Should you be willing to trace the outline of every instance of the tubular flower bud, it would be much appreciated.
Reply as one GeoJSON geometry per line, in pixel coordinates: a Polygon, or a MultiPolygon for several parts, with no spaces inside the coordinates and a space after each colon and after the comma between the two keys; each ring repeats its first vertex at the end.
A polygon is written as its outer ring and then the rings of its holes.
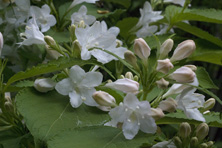
{"type": "Polygon", "coordinates": [[[172,61],[170,62],[173,62],[184,59],[190,56],[196,48],[195,44],[193,40],[188,40],[184,41],[178,45],[173,54],[173,55],[170,60],[172,61]]]}
{"type": "Polygon", "coordinates": [[[196,137],[199,138],[197,139],[201,141],[202,140],[208,135],[209,130],[209,126],[205,123],[201,123],[201,124],[197,126],[196,131],[196,137]]]}
{"type": "Polygon", "coordinates": [[[214,142],[212,141],[210,141],[206,143],[208,147],[209,148],[213,146],[214,144],[214,142]]]}
{"type": "Polygon", "coordinates": [[[1,52],[3,47],[4,41],[2,33],[0,31],[0,55],[1,57],[1,52]]]}
{"type": "Polygon", "coordinates": [[[165,89],[168,87],[169,83],[168,81],[167,81],[163,78],[159,79],[161,80],[156,81],[156,83],[158,87],[158,88],[165,89]]]}
{"type": "Polygon", "coordinates": [[[114,97],[107,93],[103,91],[97,91],[93,94],[93,98],[99,105],[103,106],[112,107],[116,106],[116,101],[114,97]]]}
{"type": "Polygon", "coordinates": [[[208,148],[208,145],[206,143],[202,143],[200,146],[200,148],[208,148]]]}
{"type": "Polygon", "coordinates": [[[10,92],[5,92],[5,101],[8,102],[12,102],[11,97],[11,96],[10,92]]]}
{"type": "Polygon", "coordinates": [[[47,92],[54,89],[54,88],[56,84],[56,83],[51,80],[52,79],[46,78],[42,78],[44,79],[36,79],[34,83],[34,85],[35,89],[39,91],[40,92],[47,92]]]}
{"type": "Polygon", "coordinates": [[[180,124],[179,132],[179,136],[182,138],[188,138],[190,136],[191,132],[191,128],[189,124],[190,123],[184,122],[180,124]]]}
{"type": "Polygon", "coordinates": [[[196,137],[192,137],[190,143],[190,147],[193,148],[191,147],[196,147],[197,146],[199,142],[198,143],[198,138],[196,137]]]}
{"type": "Polygon", "coordinates": [[[47,44],[51,47],[56,46],[56,42],[55,41],[51,36],[44,36],[44,39],[47,44]]]}
{"type": "Polygon", "coordinates": [[[172,39],[167,39],[161,46],[160,51],[160,55],[159,59],[163,59],[166,58],[168,54],[172,49],[174,42],[172,39]]]}
{"type": "Polygon", "coordinates": [[[177,102],[173,99],[171,98],[167,98],[169,99],[164,100],[159,103],[158,108],[160,108],[164,111],[170,112],[174,112],[175,111],[177,106],[177,102]]]}
{"type": "Polygon", "coordinates": [[[176,81],[180,83],[189,83],[193,82],[196,75],[195,74],[190,68],[186,67],[185,68],[184,66],[180,68],[173,72],[173,73],[169,75],[170,78],[175,80],[176,81]]]}
{"type": "Polygon", "coordinates": [[[182,148],[183,144],[182,146],[182,142],[181,139],[177,136],[173,138],[174,144],[175,144],[177,148],[182,148]]]}
{"type": "Polygon", "coordinates": [[[50,60],[57,59],[61,56],[63,55],[61,54],[57,51],[56,50],[52,50],[49,46],[50,45],[46,45],[46,49],[47,53],[46,58],[50,60]]]}
{"type": "Polygon", "coordinates": [[[211,98],[207,100],[204,104],[204,111],[205,111],[209,110],[213,108],[215,104],[215,99],[213,98],[211,98]]]}
{"type": "Polygon", "coordinates": [[[133,52],[132,52],[128,50],[124,53],[124,56],[125,60],[129,63],[135,68],[139,67],[137,65],[137,59],[133,52]]]}
{"type": "Polygon", "coordinates": [[[198,68],[194,65],[184,65],[184,66],[189,68],[193,71],[195,72],[197,69],[198,68]]]}
{"type": "Polygon", "coordinates": [[[130,79],[125,78],[123,79],[119,79],[114,82],[110,83],[108,83],[104,86],[115,89],[122,91],[126,93],[131,93],[129,92],[133,93],[137,93],[139,89],[139,83],[135,81],[130,79]]]}
{"type": "Polygon", "coordinates": [[[167,74],[171,68],[172,69],[174,67],[172,63],[171,63],[169,59],[164,59],[166,60],[158,60],[158,64],[156,70],[165,74],[167,74]]]}
{"type": "Polygon", "coordinates": [[[150,48],[144,39],[140,38],[138,40],[137,38],[134,42],[134,50],[136,55],[140,58],[144,60],[146,60],[150,55],[150,50],[151,50],[150,48]]]}
{"type": "Polygon", "coordinates": [[[8,112],[13,113],[14,111],[14,107],[12,103],[10,102],[5,102],[4,106],[5,108],[8,112]]]}
{"type": "Polygon", "coordinates": [[[126,78],[133,80],[133,74],[131,72],[127,72],[125,75],[125,79],[126,78]]]}
{"type": "Polygon", "coordinates": [[[84,28],[85,27],[85,23],[82,19],[79,23],[79,28],[84,28]]]}
{"type": "Polygon", "coordinates": [[[76,40],[72,42],[72,44],[71,48],[74,56],[78,58],[82,57],[81,56],[81,46],[78,41],[79,40],[76,40]]]}
{"type": "Polygon", "coordinates": [[[150,116],[151,116],[156,120],[157,120],[164,117],[164,115],[163,111],[159,108],[151,108],[151,111],[150,116]]]}
{"type": "Polygon", "coordinates": [[[73,23],[70,27],[70,31],[69,29],[70,33],[70,37],[73,42],[76,38],[75,33],[75,31],[76,27],[73,23]]]}

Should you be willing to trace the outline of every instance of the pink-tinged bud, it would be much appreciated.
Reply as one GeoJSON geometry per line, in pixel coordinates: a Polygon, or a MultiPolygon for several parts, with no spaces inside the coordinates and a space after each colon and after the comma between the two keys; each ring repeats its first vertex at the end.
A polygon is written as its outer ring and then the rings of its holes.
{"type": "Polygon", "coordinates": [[[164,115],[163,111],[159,108],[151,108],[151,111],[150,116],[151,116],[156,120],[157,120],[164,117],[164,115]]]}
{"type": "Polygon", "coordinates": [[[112,107],[116,106],[116,101],[114,97],[107,93],[103,91],[97,91],[93,94],[93,98],[99,105],[108,107],[112,107]]]}
{"type": "Polygon", "coordinates": [[[146,60],[150,55],[150,50],[151,50],[150,48],[144,39],[140,38],[138,39],[136,39],[134,43],[134,50],[136,55],[140,58],[144,60],[146,60]]]}
{"type": "Polygon", "coordinates": [[[194,65],[184,65],[184,66],[189,68],[193,71],[195,72],[197,69],[198,68],[194,65]]]}
{"type": "Polygon", "coordinates": [[[178,45],[173,54],[173,55],[170,60],[172,61],[170,62],[173,62],[184,59],[191,55],[196,48],[195,44],[193,40],[188,40],[184,41],[178,45]]]}
{"type": "Polygon", "coordinates": [[[213,108],[215,104],[215,99],[213,98],[211,98],[207,100],[204,104],[204,111],[205,111],[209,110],[213,108]]]}
{"type": "Polygon", "coordinates": [[[165,74],[167,74],[171,68],[172,69],[174,67],[172,63],[171,63],[169,59],[164,59],[166,60],[159,60],[157,61],[158,63],[156,70],[165,74]]]}
{"type": "Polygon", "coordinates": [[[124,54],[124,56],[125,60],[135,68],[138,68],[137,61],[137,59],[133,52],[132,52],[129,50],[127,50],[124,54]]]}
{"type": "Polygon", "coordinates": [[[3,47],[4,41],[2,33],[0,31],[0,55],[1,57],[1,52],[3,47]]]}
{"type": "Polygon", "coordinates": [[[139,83],[135,81],[130,79],[125,78],[123,79],[119,79],[114,82],[110,83],[108,83],[104,86],[115,89],[122,91],[126,93],[131,93],[129,92],[133,93],[137,93],[139,89],[139,83]]]}
{"type": "Polygon", "coordinates": [[[196,77],[195,73],[190,69],[191,68],[185,67],[184,66],[180,68],[175,71],[171,74],[169,76],[170,78],[180,83],[190,83],[194,81],[195,76],[196,77]]]}
{"type": "Polygon", "coordinates": [[[34,88],[40,92],[47,92],[54,89],[54,88],[56,84],[54,81],[48,78],[44,78],[42,79],[36,79],[34,83],[34,88]]]}
{"type": "Polygon", "coordinates": [[[167,57],[169,52],[171,51],[174,43],[175,42],[171,39],[167,39],[161,46],[160,51],[160,55],[159,59],[163,59],[167,57]]]}
{"type": "Polygon", "coordinates": [[[175,111],[177,107],[177,103],[174,99],[170,98],[169,98],[165,100],[164,100],[159,103],[158,108],[162,109],[164,111],[170,112],[174,112],[175,111]]]}
{"type": "Polygon", "coordinates": [[[168,87],[169,83],[168,81],[167,81],[163,78],[159,79],[161,80],[156,81],[156,83],[158,87],[158,88],[165,89],[168,87]]]}

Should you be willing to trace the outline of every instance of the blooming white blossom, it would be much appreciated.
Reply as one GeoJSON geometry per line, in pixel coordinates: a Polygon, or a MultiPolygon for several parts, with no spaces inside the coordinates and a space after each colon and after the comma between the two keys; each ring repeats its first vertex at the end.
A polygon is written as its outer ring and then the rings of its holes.
{"type": "Polygon", "coordinates": [[[104,21],[100,22],[96,21],[91,27],[87,26],[84,28],[76,28],[75,33],[81,47],[81,57],[83,60],[87,60],[91,58],[91,54],[92,55],[100,62],[104,64],[109,62],[112,60],[116,60],[116,58],[109,54],[101,50],[95,48],[97,48],[105,49],[117,55],[121,58],[124,58],[124,52],[128,49],[121,47],[116,48],[116,36],[117,36],[119,32],[119,28],[115,27],[111,27],[110,29],[107,29],[107,26],[105,22],[104,21]]]}
{"type": "Polygon", "coordinates": [[[87,15],[87,7],[83,5],[83,6],[80,7],[79,11],[72,14],[71,17],[72,24],[74,24],[78,26],[78,24],[81,22],[79,21],[84,21],[85,24],[90,25],[97,20],[96,19],[95,17],[91,15],[87,15]]]}
{"type": "Polygon", "coordinates": [[[194,93],[192,88],[186,88],[181,94],[176,97],[177,104],[178,104],[177,108],[183,110],[186,115],[188,118],[200,121],[205,122],[205,119],[198,109],[198,108],[203,107],[205,100],[204,101],[205,96],[201,94],[195,93],[194,93]]]}
{"type": "Polygon", "coordinates": [[[140,9],[140,12],[141,16],[136,26],[137,27],[141,27],[142,25],[142,28],[135,34],[139,37],[145,37],[149,35],[153,35],[151,34],[157,31],[157,26],[149,26],[150,23],[153,22],[157,21],[163,18],[162,14],[161,16],[161,11],[153,11],[152,7],[148,1],[147,0],[144,4],[144,5],[143,9],[140,9]]]}
{"type": "Polygon", "coordinates": [[[37,26],[35,18],[32,18],[32,20],[31,18],[27,24],[25,31],[25,33],[21,33],[20,36],[25,40],[22,42],[18,44],[25,45],[40,44],[46,44],[44,40],[44,36],[40,30],[39,29],[38,24],[37,26]]]}
{"type": "Polygon", "coordinates": [[[152,148],[177,148],[174,143],[173,140],[168,140],[170,141],[163,141],[156,144],[151,147],[152,148]]]}
{"type": "Polygon", "coordinates": [[[49,30],[52,25],[53,27],[56,23],[56,20],[54,16],[50,14],[51,11],[49,6],[45,4],[46,5],[44,5],[40,8],[35,6],[31,6],[30,11],[31,16],[35,16],[37,24],[41,27],[41,32],[45,32],[49,30]]]}
{"type": "Polygon", "coordinates": [[[126,139],[133,139],[134,137],[138,132],[140,130],[146,133],[155,133],[157,128],[155,121],[150,115],[151,110],[150,105],[148,101],[142,101],[140,102],[134,94],[130,93],[128,93],[124,99],[123,103],[119,103],[121,104],[119,106],[112,109],[109,113],[112,119],[112,120],[104,125],[109,126],[117,127],[118,122],[119,123],[123,123],[122,127],[123,133],[126,139]]]}
{"type": "Polygon", "coordinates": [[[64,79],[56,84],[55,88],[57,91],[59,93],[63,95],[69,95],[70,99],[70,104],[71,102],[72,107],[76,108],[80,106],[83,102],[87,105],[92,106],[98,106],[98,105],[92,97],[93,93],[97,90],[93,87],[95,87],[101,84],[102,80],[103,77],[101,73],[97,72],[89,72],[85,73],[85,71],[81,68],[78,66],[76,65],[71,68],[69,73],[69,77],[64,79]]]}
{"type": "Polygon", "coordinates": [[[96,1],[100,1],[98,0],[74,0],[70,6],[69,9],[70,9],[75,6],[79,4],[84,2],[89,3],[95,3],[96,1]]]}
{"type": "Polygon", "coordinates": [[[115,89],[122,91],[126,93],[137,93],[139,89],[139,83],[133,80],[126,78],[122,79],[119,79],[114,82],[108,83],[104,86],[115,89]]]}
{"type": "Polygon", "coordinates": [[[169,3],[167,2],[171,3],[178,4],[182,6],[184,6],[186,0],[164,0],[164,3],[169,3]]]}

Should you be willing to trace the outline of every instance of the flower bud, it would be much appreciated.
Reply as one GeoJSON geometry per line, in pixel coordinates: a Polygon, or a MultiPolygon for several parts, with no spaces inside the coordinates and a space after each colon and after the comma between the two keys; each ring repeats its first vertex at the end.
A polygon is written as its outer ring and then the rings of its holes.
{"type": "Polygon", "coordinates": [[[1,57],[1,52],[3,47],[4,41],[2,33],[0,31],[0,55],[1,57]]]}
{"type": "Polygon", "coordinates": [[[131,72],[127,72],[125,75],[125,79],[126,78],[133,80],[134,78],[133,79],[133,74],[131,72]]]}
{"type": "Polygon", "coordinates": [[[133,79],[134,81],[138,81],[139,79],[137,75],[135,75],[133,79]]]}
{"type": "Polygon", "coordinates": [[[44,39],[47,44],[51,47],[56,46],[56,42],[55,41],[51,36],[44,36],[44,39]]]}
{"type": "Polygon", "coordinates": [[[192,137],[190,143],[190,147],[192,148],[197,146],[199,142],[198,143],[198,138],[196,137],[192,137]]]}
{"type": "Polygon", "coordinates": [[[183,146],[181,139],[177,136],[173,138],[174,144],[175,144],[177,148],[182,148],[183,146]]]}
{"type": "Polygon", "coordinates": [[[120,75],[120,79],[124,79],[126,77],[124,75],[120,75]]]}
{"type": "Polygon", "coordinates": [[[158,108],[160,108],[164,111],[170,112],[174,112],[175,111],[177,106],[177,102],[173,99],[171,98],[167,98],[169,99],[164,100],[159,103],[158,108]]]}
{"type": "Polygon", "coordinates": [[[182,138],[184,138],[184,139],[189,137],[191,133],[191,128],[189,124],[190,123],[184,122],[180,124],[179,132],[179,136],[182,138]]]}
{"type": "Polygon", "coordinates": [[[202,143],[199,148],[208,148],[208,145],[206,143],[202,143]]]}
{"type": "Polygon", "coordinates": [[[180,83],[189,83],[193,82],[196,75],[195,74],[190,68],[186,67],[185,68],[184,66],[180,68],[173,72],[173,73],[169,75],[170,78],[175,80],[176,81],[180,83]]]}
{"type": "Polygon", "coordinates": [[[193,71],[195,72],[197,69],[198,68],[194,65],[184,65],[184,66],[189,68],[193,71]]]}
{"type": "Polygon", "coordinates": [[[49,47],[48,46],[50,45],[45,45],[47,46],[46,51],[47,53],[46,58],[50,60],[51,60],[57,59],[61,56],[63,55],[58,52],[59,51],[53,50],[49,47]]]}
{"type": "Polygon", "coordinates": [[[172,61],[170,62],[173,62],[184,59],[191,55],[195,49],[196,48],[195,44],[193,40],[187,40],[185,41],[184,41],[178,45],[173,54],[173,55],[170,60],[172,61]]]}
{"type": "Polygon", "coordinates": [[[112,108],[109,106],[95,106],[98,108],[103,111],[107,112],[111,110],[112,108]]]}
{"type": "Polygon", "coordinates": [[[150,48],[144,39],[140,38],[139,39],[135,39],[134,44],[134,50],[136,55],[140,58],[144,60],[148,60],[147,59],[150,55],[150,50],[151,50],[150,48]]]}
{"type": "Polygon", "coordinates": [[[10,92],[5,92],[5,101],[8,102],[12,102],[11,97],[11,96],[10,92]]]}
{"type": "Polygon", "coordinates": [[[72,50],[74,57],[79,58],[81,57],[81,46],[78,41],[79,40],[76,40],[72,42],[71,50],[72,50]]]}
{"type": "Polygon", "coordinates": [[[73,23],[70,27],[69,32],[70,30],[70,37],[73,42],[76,38],[75,33],[76,27],[73,23]]]}
{"type": "Polygon", "coordinates": [[[172,69],[174,67],[172,63],[171,63],[169,59],[164,59],[166,60],[159,60],[157,61],[158,63],[156,70],[165,74],[167,74],[171,68],[172,69]]]}
{"type": "Polygon", "coordinates": [[[93,95],[94,100],[100,105],[103,106],[112,107],[116,106],[116,101],[114,97],[107,93],[103,91],[96,91],[93,95]]]}
{"type": "Polygon", "coordinates": [[[7,111],[7,112],[12,113],[14,113],[14,107],[12,103],[10,102],[5,102],[4,106],[7,111]]]}
{"type": "Polygon", "coordinates": [[[207,144],[208,148],[212,147],[214,144],[214,142],[213,141],[209,141],[205,144],[207,144]]]}
{"type": "Polygon", "coordinates": [[[116,48],[121,47],[123,43],[122,42],[122,41],[117,39],[116,42],[116,48]]]}
{"type": "Polygon", "coordinates": [[[160,55],[159,59],[163,59],[166,58],[168,54],[172,49],[174,42],[172,39],[167,39],[161,46],[160,51],[160,55]]]}
{"type": "Polygon", "coordinates": [[[165,89],[168,87],[169,83],[168,81],[167,81],[163,78],[159,79],[161,80],[156,81],[156,83],[158,87],[158,88],[165,89]]]}
{"type": "Polygon", "coordinates": [[[79,28],[85,28],[85,23],[82,19],[79,23],[79,28]]]}
{"type": "Polygon", "coordinates": [[[164,117],[164,115],[163,111],[159,108],[151,108],[151,111],[150,116],[151,116],[156,120],[157,120],[164,117]]]}
{"type": "Polygon", "coordinates": [[[209,126],[205,123],[201,123],[201,124],[197,126],[196,131],[196,136],[200,142],[201,141],[208,135],[209,130],[209,126]]]}
{"type": "Polygon", "coordinates": [[[123,79],[119,79],[114,82],[110,83],[108,83],[104,86],[111,88],[119,90],[124,92],[127,93],[131,92],[132,93],[137,93],[139,89],[139,83],[135,81],[130,79],[125,78],[123,79]]]}
{"type": "Polygon", "coordinates": [[[213,108],[215,104],[215,99],[213,98],[211,98],[207,100],[204,104],[204,111],[205,111],[209,110],[213,108]]]}
{"type": "Polygon", "coordinates": [[[138,68],[137,61],[137,59],[133,52],[132,52],[129,50],[127,50],[124,54],[124,56],[125,60],[135,68],[138,68]]]}
{"type": "Polygon", "coordinates": [[[56,84],[55,82],[48,78],[44,78],[42,79],[36,79],[34,83],[34,85],[35,89],[39,91],[40,92],[47,92],[54,89],[54,88],[56,84]]]}

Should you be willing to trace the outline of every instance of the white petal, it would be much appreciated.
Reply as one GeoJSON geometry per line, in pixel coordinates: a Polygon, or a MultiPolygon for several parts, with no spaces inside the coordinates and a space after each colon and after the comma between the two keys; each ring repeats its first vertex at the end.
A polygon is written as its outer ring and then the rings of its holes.
{"type": "Polygon", "coordinates": [[[70,101],[71,104],[73,108],[78,108],[82,103],[83,102],[81,98],[80,94],[79,94],[74,91],[73,91],[69,93],[70,101]]]}
{"type": "Polygon", "coordinates": [[[129,108],[133,110],[135,110],[137,106],[138,106],[140,102],[139,101],[135,95],[131,93],[128,93],[124,99],[124,105],[125,105],[129,108]]]}
{"type": "Polygon", "coordinates": [[[86,15],[87,11],[87,7],[84,5],[82,5],[78,11],[78,13],[83,14],[81,15],[86,15]]]}
{"type": "Polygon", "coordinates": [[[150,116],[149,115],[145,115],[141,116],[141,115],[139,116],[140,130],[146,133],[155,133],[157,129],[157,126],[154,119],[150,116]]]}
{"type": "Polygon", "coordinates": [[[103,75],[99,72],[89,72],[83,77],[85,78],[81,81],[79,85],[83,86],[88,87],[88,88],[97,86],[101,84],[102,83],[103,75]]]}
{"type": "Polygon", "coordinates": [[[57,91],[59,93],[63,95],[67,95],[74,90],[73,87],[73,86],[72,82],[70,78],[65,78],[67,79],[64,79],[56,84],[55,88],[57,91]]]}
{"type": "Polygon", "coordinates": [[[203,116],[197,108],[193,109],[186,109],[185,113],[187,117],[192,119],[200,121],[205,122],[205,118],[203,116]]]}
{"type": "Polygon", "coordinates": [[[80,88],[81,96],[82,99],[86,105],[91,106],[98,106],[98,105],[92,97],[93,93],[96,92],[96,89],[92,88],[91,89],[87,88],[80,88]]]}
{"type": "Polygon", "coordinates": [[[126,118],[130,118],[129,117],[132,112],[132,110],[130,110],[124,106],[123,106],[122,102],[120,105],[112,109],[111,110],[109,113],[109,114],[112,119],[113,120],[117,122],[123,122],[126,118]]]}
{"type": "Polygon", "coordinates": [[[72,81],[72,82],[76,83],[80,83],[82,80],[86,75],[85,71],[80,67],[78,65],[74,65],[76,66],[73,66],[70,70],[69,76],[72,81]]]}

